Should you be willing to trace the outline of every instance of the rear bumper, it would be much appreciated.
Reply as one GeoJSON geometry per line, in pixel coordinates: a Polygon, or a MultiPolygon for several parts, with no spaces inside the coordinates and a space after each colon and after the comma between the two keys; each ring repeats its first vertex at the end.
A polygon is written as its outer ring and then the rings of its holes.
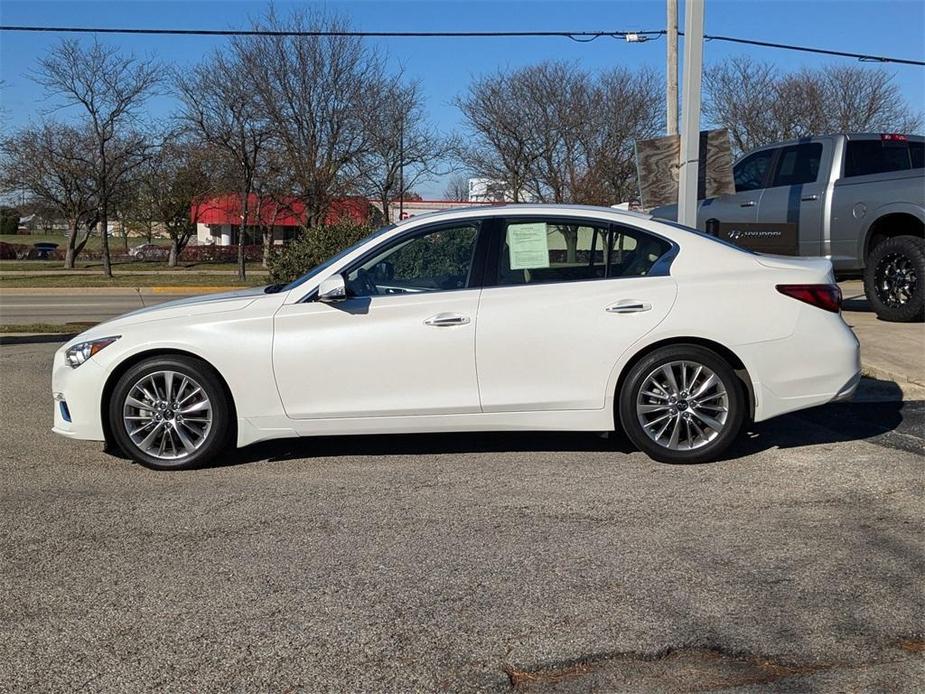
{"type": "Polygon", "coordinates": [[[743,346],[737,348],[752,378],[755,395],[755,421],[760,421],[779,415],[836,401],[851,399],[861,379],[860,348],[858,340],[839,314],[826,312],[810,306],[802,308],[793,333],[785,339],[743,346]]]}

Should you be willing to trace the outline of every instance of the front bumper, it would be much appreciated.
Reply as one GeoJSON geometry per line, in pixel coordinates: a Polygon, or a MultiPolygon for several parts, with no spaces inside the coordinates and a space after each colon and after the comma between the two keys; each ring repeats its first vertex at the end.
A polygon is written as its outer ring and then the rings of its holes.
{"type": "Polygon", "coordinates": [[[74,439],[103,441],[105,438],[101,416],[102,393],[105,382],[106,371],[92,358],[75,369],[65,363],[64,350],[60,349],[55,355],[52,372],[53,414],[53,432],[74,439]]]}

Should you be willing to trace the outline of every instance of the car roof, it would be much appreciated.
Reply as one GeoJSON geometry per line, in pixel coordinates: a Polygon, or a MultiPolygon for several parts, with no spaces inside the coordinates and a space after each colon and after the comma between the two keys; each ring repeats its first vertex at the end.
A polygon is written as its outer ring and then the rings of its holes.
{"type": "MultiPolygon", "coordinates": [[[[771,143],[750,149],[741,155],[740,160],[753,153],[768,150],[803,144],[807,144],[824,140],[829,140],[833,138],[844,137],[849,140],[880,140],[883,135],[892,133],[858,133],[831,133],[809,136],[771,143]]],[[[908,141],[917,142],[924,140],[923,135],[909,134],[902,134],[908,141]]]]}
{"type": "Polygon", "coordinates": [[[482,216],[508,216],[530,214],[553,214],[559,216],[567,216],[571,213],[591,213],[595,215],[605,214],[609,217],[624,217],[637,220],[652,220],[652,215],[609,207],[571,204],[521,203],[478,205],[464,207],[452,208],[413,216],[395,223],[396,226],[402,226],[414,222],[437,220],[443,218],[482,216]]]}

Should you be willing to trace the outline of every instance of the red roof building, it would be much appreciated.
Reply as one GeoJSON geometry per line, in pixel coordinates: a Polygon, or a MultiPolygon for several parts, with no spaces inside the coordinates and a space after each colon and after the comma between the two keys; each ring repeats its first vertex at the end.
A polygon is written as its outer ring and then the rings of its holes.
{"type": "MultiPolygon", "coordinates": [[[[265,231],[271,231],[273,243],[282,243],[292,238],[307,222],[305,207],[301,201],[291,197],[277,199],[251,194],[248,198],[247,243],[261,244],[265,231]]],[[[190,212],[190,219],[197,224],[197,236],[200,243],[223,245],[236,244],[242,216],[241,195],[229,194],[208,199],[192,206],[190,212]]],[[[343,198],[332,202],[325,221],[330,224],[346,219],[358,224],[370,223],[375,208],[364,198],[343,198]]]]}

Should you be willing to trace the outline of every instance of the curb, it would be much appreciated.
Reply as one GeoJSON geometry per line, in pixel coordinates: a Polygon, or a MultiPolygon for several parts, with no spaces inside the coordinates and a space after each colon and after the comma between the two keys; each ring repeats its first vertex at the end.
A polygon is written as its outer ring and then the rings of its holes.
{"type": "Polygon", "coordinates": [[[906,394],[918,396],[915,399],[925,399],[925,383],[922,382],[906,375],[900,374],[865,363],[862,360],[861,371],[863,376],[883,381],[891,381],[895,383],[903,390],[904,398],[906,394]]]}
{"type": "Polygon", "coordinates": [[[203,294],[224,292],[251,288],[247,286],[243,287],[239,286],[212,286],[208,285],[198,286],[190,285],[192,286],[160,286],[141,288],[143,290],[147,289],[148,292],[142,291],[142,293],[163,294],[203,294]]]}
{"type": "Polygon", "coordinates": [[[45,343],[65,343],[80,333],[78,332],[70,332],[66,333],[36,333],[32,334],[22,333],[12,333],[0,334],[0,345],[36,344],[45,343]]]}
{"type": "Polygon", "coordinates": [[[32,288],[25,287],[5,288],[0,288],[0,296],[33,295],[54,295],[103,294],[134,296],[138,294],[146,295],[155,294],[201,294],[248,289],[252,286],[228,286],[206,285],[168,286],[140,287],[42,287],[32,288]]]}

